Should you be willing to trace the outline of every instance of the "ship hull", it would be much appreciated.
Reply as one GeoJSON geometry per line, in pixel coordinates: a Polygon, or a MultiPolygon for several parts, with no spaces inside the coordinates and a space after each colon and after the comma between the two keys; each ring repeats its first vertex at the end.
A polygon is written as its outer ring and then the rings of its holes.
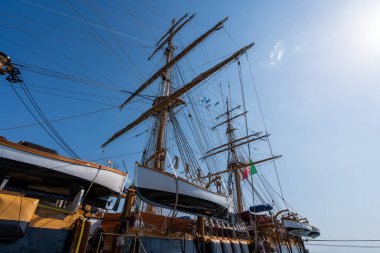
{"type": "Polygon", "coordinates": [[[30,166],[39,168],[39,171],[53,171],[66,174],[78,178],[103,186],[115,192],[121,192],[123,189],[125,181],[125,176],[121,174],[109,170],[98,168],[98,169],[90,166],[86,166],[84,161],[76,163],[70,162],[71,159],[55,159],[53,155],[46,154],[43,152],[34,152],[27,148],[25,148],[20,145],[9,142],[4,140],[0,140],[0,167],[2,161],[13,161],[17,163],[29,164],[30,166]]]}
{"type": "Polygon", "coordinates": [[[178,178],[168,173],[161,172],[140,166],[136,166],[134,174],[134,183],[138,196],[146,202],[153,205],[173,209],[192,214],[207,216],[213,216],[219,218],[223,218],[231,211],[232,199],[224,195],[212,192],[204,188],[188,182],[184,179],[178,178]]]}
{"type": "Polygon", "coordinates": [[[71,244],[72,230],[55,229],[39,228],[29,227],[25,236],[21,238],[11,240],[11,239],[0,239],[0,252],[4,253],[25,252],[35,253],[40,252],[50,252],[63,253],[68,252],[71,244]]]}
{"type": "MultiPolygon", "coordinates": [[[[188,253],[247,253],[254,252],[254,246],[251,241],[243,240],[236,240],[211,238],[203,240],[191,240],[176,238],[167,238],[147,236],[127,236],[122,252],[127,253],[139,252],[162,253],[162,252],[169,253],[177,253],[179,252],[188,253]]],[[[301,245],[291,244],[284,244],[278,245],[271,245],[271,248],[277,250],[277,252],[286,253],[307,253],[301,245]]]]}

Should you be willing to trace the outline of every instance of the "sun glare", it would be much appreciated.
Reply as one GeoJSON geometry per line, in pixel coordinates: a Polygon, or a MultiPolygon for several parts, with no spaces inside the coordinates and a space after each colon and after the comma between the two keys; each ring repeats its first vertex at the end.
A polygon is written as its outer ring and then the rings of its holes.
{"type": "Polygon", "coordinates": [[[373,56],[378,57],[380,56],[380,2],[372,2],[371,6],[367,5],[362,8],[357,10],[357,15],[354,15],[352,20],[348,22],[349,27],[348,28],[351,33],[351,43],[354,43],[355,49],[359,51],[357,53],[364,54],[361,56],[369,57],[373,56]]]}

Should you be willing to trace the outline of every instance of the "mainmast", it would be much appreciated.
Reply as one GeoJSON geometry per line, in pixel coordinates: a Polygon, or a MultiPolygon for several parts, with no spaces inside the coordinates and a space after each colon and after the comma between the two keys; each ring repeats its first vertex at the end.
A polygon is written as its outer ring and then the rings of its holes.
{"type": "MultiPolygon", "coordinates": [[[[157,48],[148,59],[150,59],[161,49],[165,47],[164,52],[166,63],[158,70],[133,93],[123,102],[120,108],[122,108],[130,101],[154,82],[157,78],[161,77],[160,94],[154,101],[152,107],[139,116],[139,117],[123,128],[112,135],[101,147],[104,147],[141,123],[151,117],[155,117],[156,121],[155,128],[152,132],[152,142],[148,142],[149,147],[145,148],[150,151],[144,154],[143,160],[143,164],[157,170],[161,171],[165,170],[166,151],[165,146],[165,140],[166,126],[169,114],[173,108],[186,103],[180,97],[207,79],[215,73],[237,59],[254,45],[254,43],[250,43],[207,70],[194,77],[191,81],[174,90],[172,86],[172,73],[174,65],[214,32],[221,29],[227,18],[223,19],[187,46],[178,54],[174,55],[175,46],[173,44],[173,37],[180,29],[194,17],[193,15],[186,19],[187,14],[177,22],[173,19],[169,30],[157,43],[157,48]]],[[[229,171],[236,171],[235,176],[240,188],[240,176],[235,165],[239,163],[235,151],[231,160],[229,171]]],[[[231,135],[229,148],[234,152],[236,146],[242,143],[235,143],[231,135]]],[[[239,210],[242,210],[242,201],[240,200],[239,204],[239,210]]],[[[232,127],[229,127],[228,133],[232,134],[232,127]]],[[[228,121],[233,120],[228,113],[228,121]]],[[[239,189],[239,195],[238,199],[242,198],[239,189]]]]}
{"type": "MultiPolygon", "coordinates": [[[[159,114],[163,111],[167,112],[175,107],[185,103],[179,97],[183,95],[204,81],[216,72],[220,70],[228,64],[237,59],[255,44],[251,43],[242,48],[224,60],[215,65],[211,68],[203,72],[194,78],[189,82],[171,93],[170,90],[170,82],[168,76],[171,72],[172,66],[181,59],[214,32],[220,29],[228,18],[225,18],[195,40],[191,43],[177,55],[173,57],[173,46],[171,41],[173,36],[191,19],[194,17],[194,14],[177,27],[176,27],[183,18],[182,18],[170,28],[174,31],[167,33],[169,37],[164,36],[159,42],[167,40],[167,49],[169,49],[166,58],[168,62],[155,73],[146,81],[129,97],[120,105],[121,109],[125,107],[127,103],[137,96],[151,84],[156,79],[161,76],[164,81],[164,85],[169,86],[169,88],[164,89],[163,96],[156,99],[152,107],[139,116],[139,117],[125,127],[113,134],[107,141],[102,144],[102,148],[103,148],[124,134],[149,118],[153,116],[164,118],[159,114]]],[[[162,146],[163,136],[162,134],[160,142],[156,142],[158,149],[162,146]]],[[[165,129],[164,120],[160,127],[160,128],[165,129]]],[[[159,44],[157,43],[158,47],[163,46],[163,43],[159,44]]],[[[150,58],[159,50],[157,50],[148,58],[150,58]]],[[[161,162],[159,168],[163,168],[161,162]]],[[[157,152],[163,152],[162,149],[157,152]]]]}
{"type": "MultiPolygon", "coordinates": [[[[154,168],[162,171],[165,167],[165,161],[166,153],[164,150],[165,130],[167,118],[168,111],[168,107],[165,107],[157,116],[159,130],[158,128],[158,134],[156,144],[155,152],[156,156],[154,168]]],[[[169,67],[162,72],[162,84],[163,88],[162,91],[162,95],[154,100],[153,106],[157,105],[161,101],[166,98],[170,95],[171,83],[171,78],[172,66],[169,67]]],[[[172,58],[173,53],[175,48],[174,48],[172,40],[173,38],[173,30],[176,23],[174,18],[172,21],[172,25],[169,31],[169,36],[167,42],[167,46],[164,53],[166,57],[166,64],[168,64],[172,58]]]]}

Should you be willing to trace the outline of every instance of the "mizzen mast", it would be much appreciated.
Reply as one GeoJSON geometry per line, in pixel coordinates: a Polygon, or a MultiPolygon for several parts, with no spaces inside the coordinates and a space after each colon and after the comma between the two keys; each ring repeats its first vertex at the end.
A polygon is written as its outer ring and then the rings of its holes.
{"type": "Polygon", "coordinates": [[[210,129],[215,129],[220,126],[226,124],[227,143],[221,145],[217,147],[211,149],[207,151],[201,159],[205,159],[223,152],[227,151],[228,153],[227,169],[202,177],[202,179],[205,178],[220,177],[221,174],[228,173],[229,175],[229,184],[228,188],[231,195],[232,193],[232,176],[234,176],[237,212],[240,213],[244,211],[242,190],[241,187],[241,177],[242,169],[249,166],[266,162],[275,159],[282,157],[280,156],[274,156],[257,161],[247,164],[247,162],[243,161],[242,162],[237,150],[238,147],[255,141],[266,139],[270,134],[263,134],[259,132],[251,134],[241,138],[235,138],[234,129],[232,122],[236,119],[246,114],[248,112],[246,111],[235,116],[231,116],[233,111],[240,108],[240,106],[235,107],[231,109],[229,102],[227,97],[226,104],[226,112],[218,116],[216,119],[218,119],[225,115],[225,121],[218,124],[210,129]]]}
{"type": "Polygon", "coordinates": [[[226,105],[227,105],[226,120],[225,122],[222,122],[227,124],[226,135],[227,133],[228,143],[228,151],[229,149],[228,155],[229,159],[227,167],[234,175],[235,181],[236,202],[238,214],[239,213],[243,211],[242,195],[241,186],[241,180],[240,171],[235,169],[235,166],[239,163],[239,159],[234,145],[235,140],[234,133],[235,130],[232,125],[231,121],[239,116],[243,115],[247,112],[245,112],[234,117],[231,117],[231,112],[229,106],[228,100],[227,98],[226,105]]]}

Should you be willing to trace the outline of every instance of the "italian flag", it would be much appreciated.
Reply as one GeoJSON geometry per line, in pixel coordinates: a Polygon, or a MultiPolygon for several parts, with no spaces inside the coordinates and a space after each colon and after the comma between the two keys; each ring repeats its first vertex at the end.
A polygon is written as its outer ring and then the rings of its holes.
{"type": "Polygon", "coordinates": [[[257,170],[253,163],[252,159],[250,159],[248,163],[248,167],[245,168],[243,172],[243,176],[242,180],[248,179],[248,175],[251,173],[252,175],[257,174],[257,170]]]}
{"type": "Polygon", "coordinates": [[[257,170],[254,164],[253,163],[252,159],[250,159],[248,164],[250,168],[251,172],[252,175],[257,174],[257,170]]]}

